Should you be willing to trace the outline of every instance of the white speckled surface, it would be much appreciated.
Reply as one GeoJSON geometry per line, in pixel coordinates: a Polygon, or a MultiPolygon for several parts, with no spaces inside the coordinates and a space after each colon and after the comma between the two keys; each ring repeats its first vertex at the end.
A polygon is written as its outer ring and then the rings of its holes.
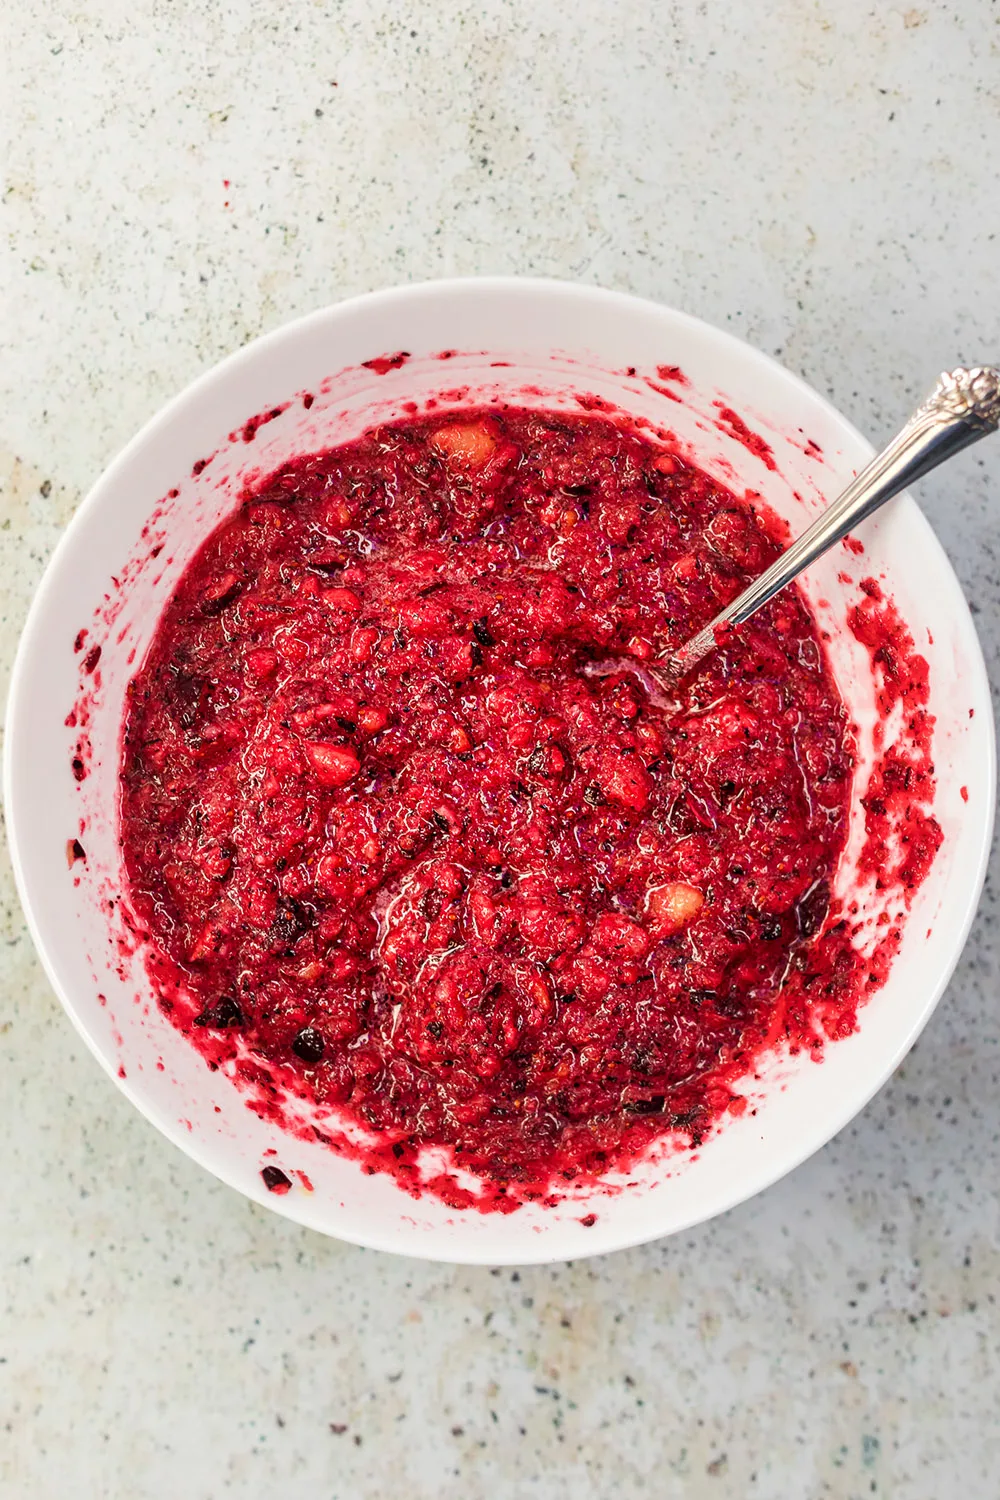
{"type": "MultiPolygon", "coordinates": [[[[860,0],[540,4],[509,0],[403,6],[384,0],[79,1],[72,8],[24,0],[0,9],[4,138],[0,478],[3,678],[31,592],[62,526],[101,467],[168,395],[223,353],[291,316],[366,287],[442,274],[505,271],[580,277],[666,300],[743,334],[802,372],[874,437],[884,436],[944,362],[1000,355],[996,162],[1000,139],[1000,14],[995,3],[871,5],[860,0]]],[[[413,1264],[324,1241],[242,1201],[164,1143],[98,1073],[42,979],[6,871],[0,1007],[0,1108],[5,1146],[0,1272],[0,1492],[4,1497],[127,1496],[132,1500],[279,1495],[285,1500],[474,1500],[762,1497],[990,1497],[1000,1492],[1000,1326],[997,865],[952,988],[912,1057],[850,1130],[764,1197],[683,1238],[596,1262],[502,1274],[413,1264]]],[[[975,606],[993,675],[1000,653],[997,559],[1000,441],[994,439],[919,490],[975,606]]]]}

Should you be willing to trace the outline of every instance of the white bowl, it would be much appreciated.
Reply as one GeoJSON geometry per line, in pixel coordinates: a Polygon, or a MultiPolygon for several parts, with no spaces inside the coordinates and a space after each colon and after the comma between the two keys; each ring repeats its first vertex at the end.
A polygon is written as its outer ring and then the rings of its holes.
{"type": "MultiPolygon", "coordinates": [[[[116,793],[123,695],[179,573],[201,540],[233,503],[239,480],[301,452],[333,444],[437,392],[443,406],[497,394],[529,404],[573,404],[573,392],[591,392],[670,429],[708,471],[737,488],[757,490],[796,529],[870,457],[870,445],[816,393],[762,354],[688,316],[623,295],[557,282],[494,279],[431,283],[360,297],[278,329],[207,372],[147,425],[103,475],[80,508],[45,574],[23,635],[12,681],[6,754],[6,803],[14,865],[29,924],[52,984],[89,1047],[126,1095],[170,1140],[242,1193],[314,1229],[372,1247],[458,1262],[519,1263],[584,1256],[654,1239],[713,1216],[764,1188],[831,1139],[887,1078],[921,1031],[954,969],[982,888],[994,808],[994,744],[988,685],[971,617],[946,557],[914,502],[903,496],[865,528],[862,557],[840,548],[816,568],[805,586],[832,638],[833,666],[869,749],[875,695],[868,658],[843,623],[862,576],[878,575],[930,661],[937,787],[933,809],[945,838],[929,876],[917,893],[888,982],[863,1008],[857,1033],[828,1047],[821,1067],[806,1056],[771,1058],[758,1091],[757,1111],[732,1120],[696,1153],[660,1152],[624,1178],[550,1207],[528,1205],[507,1216],[450,1209],[432,1197],[410,1198],[391,1181],[256,1116],[227,1077],[213,1072],[159,1011],[121,915],[116,793]],[[776,470],[719,428],[717,401],[732,407],[772,446],[776,470]],[[281,1199],[268,1193],[259,1174],[268,1161],[287,1169],[295,1186],[281,1199]],[[103,653],[92,676],[73,642],[82,628],[103,653]],[[246,442],[239,433],[249,416],[292,403],[246,442]],[[81,732],[89,736],[88,776],[77,782],[70,764],[81,732]],[[363,362],[397,350],[412,357],[381,375],[363,362]],[[690,384],[668,384],[655,373],[661,365],[681,366],[690,384]],[[67,842],[79,836],[88,858],[67,868],[67,842]],[[89,725],[66,725],[71,707],[86,701],[89,725]]],[[[854,879],[850,856],[838,876],[838,890],[854,879]]],[[[880,908],[873,894],[865,910],[873,922],[880,908]]]]}

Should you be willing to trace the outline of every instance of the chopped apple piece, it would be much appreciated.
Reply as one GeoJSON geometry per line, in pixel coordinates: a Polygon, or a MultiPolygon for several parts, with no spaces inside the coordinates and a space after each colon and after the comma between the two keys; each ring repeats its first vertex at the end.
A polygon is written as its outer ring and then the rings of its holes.
{"type": "Polygon", "coordinates": [[[650,925],[660,939],[670,936],[686,927],[699,913],[704,903],[704,897],[698,889],[684,882],[670,882],[650,888],[647,892],[645,905],[650,925]]]}
{"type": "Polygon", "coordinates": [[[440,456],[461,467],[478,470],[486,465],[496,450],[497,442],[483,422],[464,424],[449,424],[438,429],[432,434],[431,443],[440,456]]]}
{"type": "Polygon", "coordinates": [[[303,747],[321,785],[329,787],[340,787],[350,781],[360,769],[360,761],[355,751],[348,746],[340,746],[322,742],[309,744],[303,747]]]}

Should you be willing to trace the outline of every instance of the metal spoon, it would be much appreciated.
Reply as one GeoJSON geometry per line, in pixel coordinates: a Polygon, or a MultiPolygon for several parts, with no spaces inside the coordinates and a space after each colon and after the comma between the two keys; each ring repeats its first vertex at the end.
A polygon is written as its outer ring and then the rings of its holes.
{"type": "Polygon", "coordinates": [[[739,626],[863,520],[911,483],[1000,426],[1000,367],[986,366],[943,372],[930,396],[919,406],[897,435],[791,545],[727,607],[675,652],[657,661],[644,663],[623,659],[588,664],[590,676],[628,669],[640,678],[653,697],[666,705],[678,683],[739,626]]]}

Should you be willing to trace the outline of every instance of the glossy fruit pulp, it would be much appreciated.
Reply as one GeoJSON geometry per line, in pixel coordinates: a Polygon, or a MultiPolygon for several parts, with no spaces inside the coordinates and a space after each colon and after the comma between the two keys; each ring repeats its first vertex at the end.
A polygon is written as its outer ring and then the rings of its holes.
{"type": "MultiPolygon", "coordinates": [[[[655,707],[629,673],[590,679],[584,664],[614,654],[646,660],[684,641],[779,551],[768,517],[621,419],[497,407],[390,423],[341,448],[297,460],[266,480],[211,537],[187,569],[129,694],[122,771],[122,833],[133,908],[175,977],[162,1002],[214,1065],[228,1059],[252,1082],[279,1076],[372,1132],[357,1154],[414,1186],[420,1148],[431,1142],[488,1182],[493,1201],[621,1163],[668,1130],[696,1143],[722,1112],[746,1107],[734,1084],[779,1037],[806,1046],[853,1027],[861,964],[841,929],[822,933],[831,877],[844,842],[854,757],[847,720],[811,616],[793,589],[767,607],[690,680],[673,715],[655,707]]],[[[461,1202],[464,1192],[446,1170],[432,1188],[461,1202]]]]}

